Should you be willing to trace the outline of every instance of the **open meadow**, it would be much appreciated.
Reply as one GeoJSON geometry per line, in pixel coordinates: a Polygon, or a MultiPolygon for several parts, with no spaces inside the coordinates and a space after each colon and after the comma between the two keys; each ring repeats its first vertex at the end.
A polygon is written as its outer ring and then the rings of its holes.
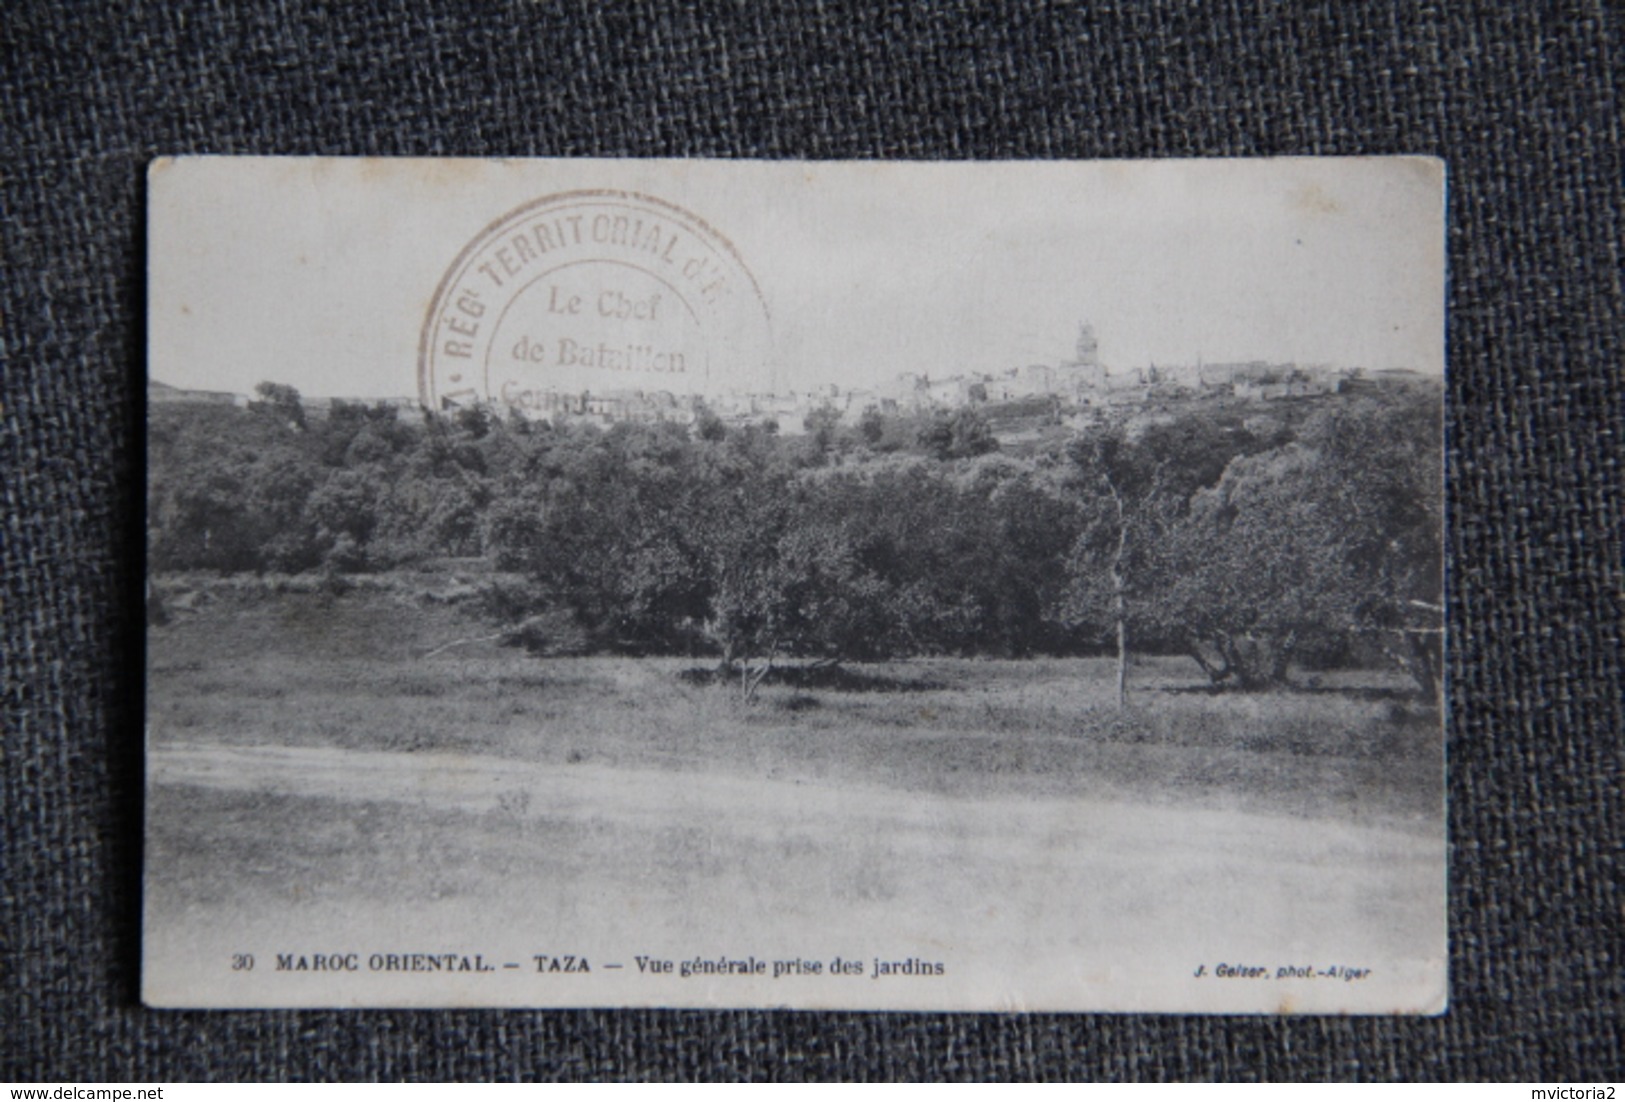
{"type": "Polygon", "coordinates": [[[434,650],[491,632],[472,605],[396,580],[367,580],[340,593],[309,585],[194,586],[150,632],[148,662],[147,999],[162,1005],[190,980],[239,968],[220,1005],[271,1005],[354,1001],[411,1004],[928,1006],[1133,1009],[1177,1005],[1249,1010],[1438,1010],[1444,997],[1443,768],[1438,712],[1387,671],[1300,674],[1294,691],[1214,694],[1188,659],[1148,658],[1132,669],[1129,708],[1114,707],[1111,660],[933,658],[783,672],[749,702],[711,674],[714,658],[538,657],[488,641],[434,650]],[[820,975],[647,975],[634,959],[750,958],[821,963],[820,975]],[[372,955],[478,954],[495,972],[411,978],[367,966],[372,955]],[[360,967],[342,982],[276,963],[355,953],[360,967]],[[941,965],[889,975],[875,975],[875,959],[941,965]],[[1219,963],[1263,968],[1258,979],[1215,977],[1219,963]],[[593,971],[551,974],[546,962],[568,957],[593,971]],[[863,966],[853,977],[827,974],[835,957],[863,966]],[[1335,975],[1276,977],[1302,965],[1335,975]]]}

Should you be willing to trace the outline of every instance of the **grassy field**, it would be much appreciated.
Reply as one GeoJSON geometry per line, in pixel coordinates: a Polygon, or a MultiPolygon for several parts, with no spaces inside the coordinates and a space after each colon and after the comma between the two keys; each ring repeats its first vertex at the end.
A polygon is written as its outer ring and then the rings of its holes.
{"type": "MultiPolygon", "coordinates": [[[[446,641],[490,633],[466,603],[435,599],[435,584],[383,583],[342,595],[255,588],[200,590],[149,636],[148,972],[206,983],[230,944],[285,944],[298,930],[423,941],[426,932],[483,929],[570,938],[614,955],[654,941],[671,954],[727,951],[752,929],[777,953],[811,939],[811,954],[939,951],[967,983],[1004,981],[1008,954],[1039,961],[1010,997],[1025,1005],[1067,1005],[1065,992],[1097,984],[1076,1006],[1128,1007],[1191,996],[1175,983],[1211,954],[1250,948],[1273,961],[1321,950],[1430,967],[1443,932],[1442,758],[1437,715],[1388,673],[1322,675],[1312,688],[1270,695],[1209,694],[1189,661],[1149,658],[1132,671],[1130,708],[1114,708],[1110,661],[919,659],[767,684],[753,703],[706,676],[707,659],[541,658],[482,642],[423,657],[446,641]],[[1094,974],[1129,959],[1153,970],[1121,998],[1122,978],[1094,974]]],[[[791,1001],[840,1005],[928,1005],[901,988],[882,996],[868,988],[810,989],[791,1001]]],[[[472,1000],[528,1002],[618,1001],[600,991],[504,989],[472,1000]]],[[[654,988],[623,1001],[703,1003],[716,996],[654,988]]],[[[246,1002],[311,1001],[299,988],[254,988],[246,1002]]],[[[1303,989],[1286,1002],[1316,1007],[1320,989],[1303,989]]],[[[367,989],[357,999],[412,1002],[367,989]]],[[[735,997],[772,1005],[774,993],[735,997]]]]}

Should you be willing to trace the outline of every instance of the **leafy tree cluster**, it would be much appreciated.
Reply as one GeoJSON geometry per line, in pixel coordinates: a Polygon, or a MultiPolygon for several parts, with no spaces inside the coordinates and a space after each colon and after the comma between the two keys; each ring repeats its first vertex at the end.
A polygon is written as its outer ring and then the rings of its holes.
{"type": "Polygon", "coordinates": [[[1159,426],[1133,439],[1111,430],[1078,438],[1067,449],[1081,478],[1097,487],[1083,532],[1074,548],[1062,617],[1115,635],[1121,696],[1131,638],[1158,652],[1189,654],[1216,685],[1262,688],[1282,683],[1292,662],[1336,663],[1377,650],[1398,662],[1429,696],[1438,692],[1442,650],[1442,437],[1436,396],[1403,391],[1324,404],[1288,431],[1277,425],[1238,431],[1199,417],[1159,426]]]}
{"type": "Polygon", "coordinates": [[[866,659],[919,653],[1022,654],[1071,646],[1069,631],[1044,615],[1064,584],[1065,555],[1075,535],[1077,508],[1055,471],[999,456],[953,465],[915,455],[877,456],[857,463],[819,464],[781,438],[756,430],[737,431],[716,440],[672,426],[621,426],[604,433],[564,433],[533,453],[534,463],[502,488],[489,515],[488,546],[499,567],[534,577],[542,603],[567,607],[602,647],[634,651],[717,651],[726,664],[784,656],[866,659]]]}
{"type": "Polygon", "coordinates": [[[913,421],[868,411],[849,425],[831,408],[809,414],[804,435],[782,436],[770,425],[733,426],[704,411],[694,424],[551,425],[474,409],[426,419],[384,406],[335,405],[325,417],[309,416],[292,388],[266,384],[249,408],[155,407],[149,434],[149,554],[153,570],[352,572],[390,569],[435,558],[476,556],[530,579],[526,613],[568,616],[589,647],[623,652],[714,654],[730,669],[764,670],[781,656],[836,661],[938,653],[1012,656],[1115,650],[1125,677],[1130,651],[1189,654],[1217,684],[1253,688],[1279,683],[1292,665],[1388,654],[1432,691],[1439,675],[1441,476],[1437,392],[1381,391],[1302,406],[1285,418],[1203,409],[1148,424],[1099,426],[1032,456],[1005,455],[982,417],[971,409],[913,421]]]}
{"type": "Polygon", "coordinates": [[[293,389],[266,383],[248,409],[166,406],[155,408],[149,422],[148,551],[152,570],[212,570],[224,572],[299,572],[320,569],[354,572],[389,568],[435,555],[479,555],[482,517],[490,502],[488,481],[482,473],[488,457],[475,435],[445,422],[408,423],[391,407],[335,404],[326,418],[308,418],[293,389]]]}

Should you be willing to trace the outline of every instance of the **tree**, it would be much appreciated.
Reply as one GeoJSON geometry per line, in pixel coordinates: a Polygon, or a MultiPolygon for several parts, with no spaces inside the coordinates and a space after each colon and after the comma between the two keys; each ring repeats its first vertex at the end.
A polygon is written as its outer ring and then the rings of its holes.
{"type": "Polygon", "coordinates": [[[302,451],[294,447],[271,449],[259,456],[249,471],[245,485],[247,511],[260,534],[260,568],[280,572],[295,573],[313,568],[320,563],[321,549],[306,504],[321,475],[321,469],[302,451]]]}
{"type": "Polygon", "coordinates": [[[1037,651],[1055,652],[1070,650],[1075,644],[1072,634],[1048,615],[1067,590],[1067,559],[1080,533],[1083,520],[1078,496],[1067,488],[1064,469],[992,454],[971,462],[964,474],[978,510],[988,521],[981,539],[993,550],[991,568],[976,580],[990,591],[986,599],[993,611],[989,642],[1001,653],[1021,657],[1037,651]]]}
{"type": "Polygon", "coordinates": [[[457,409],[452,418],[459,431],[475,439],[484,438],[499,422],[494,413],[486,405],[474,405],[457,409]]]}
{"type": "Polygon", "coordinates": [[[950,413],[938,413],[918,432],[917,443],[928,452],[940,460],[978,456],[998,450],[999,444],[985,417],[977,410],[968,406],[959,408],[950,413]]]}
{"type": "Polygon", "coordinates": [[[273,417],[279,422],[302,431],[307,425],[302,399],[298,390],[290,385],[264,381],[255,387],[260,399],[249,402],[249,409],[273,417]]]}
{"type": "Polygon", "coordinates": [[[689,628],[704,616],[707,592],[702,556],[696,542],[694,514],[703,480],[693,476],[694,447],[682,426],[618,424],[605,433],[573,430],[551,444],[546,454],[545,483],[523,497],[523,507],[504,506],[484,527],[499,562],[524,569],[535,581],[543,603],[569,608],[593,642],[615,650],[638,652],[680,649],[689,628]]]}
{"type": "Polygon", "coordinates": [[[230,571],[256,568],[257,552],[244,505],[244,484],[253,455],[239,430],[245,418],[239,410],[214,407],[155,406],[151,412],[148,429],[147,525],[149,562],[153,572],[204,569],[230,571]]]}
{"type": "Polygon", "coordinates": [[[316,527],[316,538],[325,549],[327,566],[343,571],[365,570],[372,565],[367,554],[367,546],[377,525],[378,498],[383,478],[380,470],[362,468],[333,470],[309,495],[306,508],[316,527]]]}
{"type": "Polygon", "coordinates": [[[1167,525],[1159,550],[1160,595],[1148,607],[1159,628],[1196,660],[1214,683],[1260,689],[1285,682],[1290,662],[1308,650],[1337,651],[1352,637],[1372,638],[1431,695],[1437,695],[1441,642],[1441,444],[1435,406],[1413,401],[1340,403],[1311,415],[1288,443],[1231,460],[1217,484],[1194,493],[1186,513],[1167,525]]]}
{"type": "Polygon", "coordinates": [[[740,676],[743,696],[750,700],[789,639],[790,627],[779,545],[790,518],[788,473],[776,463],[776,437],[749,428],[724,442],[703,446],[696,455],[690,485],[693,493],[683,514],[702,584],[698,620],[705,635],[720,651],[720,673],[740,676]]]}
{"type": "Polygon", "coordinates": [[[827,402],[807,412],[803,420],[803,426],[817,453],[821,456],[829,451],[835,441],[837,428],[843,413],[827,402]]]}
{"type": "Polygon", "coordinates": [[[1165,584],[1157,605],[1168,629],[1215,684],[1233,683],[1246,690],[1267,688],[1284,683],[1290,663],[1304,647],[1347,630],[1359,583],[1349,568],[1345,548],[1346,527],[1334,501],[1319,492],[1316,452],[1297,443],[1233,461],[1217,486],[1196,493],[1185,516],[1167,528],[1161,550],[1165,584]]]}
{"type": "Polygon", "coordinates": [[[1353,631],[1380,642],[1382,650],[1417,682],[1424,695],[1437,699],[1442,689],[1443,627],[1443,438],[1437,390],[1425,388],[1332,407],[1308,420],[1299,437],[1321,457],[1324,491],[1334,496],[1345,533],[1348,561],[1359,585],[1358,598],[1352,613],[1353,631]]]}
{"type": "Polygon", "coordinates": [[[728,433],[726,424],[710,407],[701,406],[697,412],[693,430],[697,439],[714,443],[718,443],[726,439],[728,433]]]}
{"type": "Polygon", "coordinates": [[[877,408],[873,406],[865,407],[859,419],[858,426],[859,434],[866,444],[873,448],[878,445],[885,433],[885,419],[877,408]]]}
{"type": "Polygon", "coordinates": [[[1135,437],[1118,425],[1075,438],[1067,450],[1084,511],[1084,521],[1071,555],[1068,590],[1056,607],[1064,620],[1084,626],[1104,626],[1114,640],[1117,659],[1116,696],[1119,707],[1126,705],[1130,634],[1136,627],[1154,635],[1169,620],[1163,592],[1172,574],[1168,545],[1182,522],[1193,494],[1217,481],[1235,456],[1246,454],[1260,446],[1250,434],[1209,416],[1196,415],[1148,427],[1135,437]]]}
{"type": "Polygon", "coordinates": [[[1128,653],[1129,573],[1132,567],[1131,555],[1141,555],[1141,541],[1133,537],[1146,527],[1157,486],[1155,462],[1145,449],[1137,448],[1119,429],[1074,440],[1067,451],[1087,492],[1093,490],[1084,526],[1073,548],[1070,564],[1072,583],[1065,600],[1068,618],[1087,621],[1098,617],[1102,600],[1109,603],[1108,619],[1115,638],[1117,665],[1115,698],[1120,709],[1126,705],[1128,653]],[[1104,573],[1104,593],[1100,583],[1104,573]]]}

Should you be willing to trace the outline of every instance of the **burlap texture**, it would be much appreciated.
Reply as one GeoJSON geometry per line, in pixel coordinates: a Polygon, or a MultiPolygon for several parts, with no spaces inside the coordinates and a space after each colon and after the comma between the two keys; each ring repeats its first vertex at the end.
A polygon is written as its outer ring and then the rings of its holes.
{"type": "Polygon", "coordinates": [[[965,0],[876,11],[865,5],[553,5],[262,1],[251,5],[13,3],[0,18],[4,271],[0,467],[3,477],[3,953],[0,957],[0,1080],[680,1078],[1475,1078],[1592,1081],[1621,1078],[1621,432],[1621,70],[1618,16],[1604,4],[1186,4],[988,7],[965,0]],[[754,1013],[157,1013],[139,1006],[144,168],[151,156],[192,152],[409,155],[1039,158],[1428,153],[1450,161],[1450,354],[1452,1010],[1436,1020],[754,1013]]]}

